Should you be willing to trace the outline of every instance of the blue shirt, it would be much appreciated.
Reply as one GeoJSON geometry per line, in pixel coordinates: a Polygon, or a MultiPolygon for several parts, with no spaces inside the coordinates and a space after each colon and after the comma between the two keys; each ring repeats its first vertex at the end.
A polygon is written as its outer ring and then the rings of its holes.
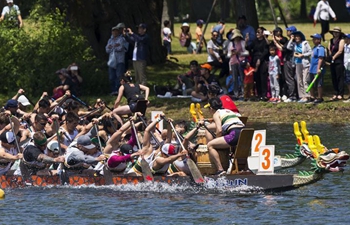
{"type": "MultiPolygon", "coordinates": [[[[300,44],[296,44],[295,47],[295,52],[300,53],[302,53],[302,43],[298,43],[300,44]]],[[[302,62],[302,58],[299,58],[295,57],[295,63],[297,64],[301,64],[302,62]]]]}
{"type": "Polygon", "coordinates": [[[324,58],[325,56],[325,49],[322,45],[318,45],[313,48],[312,57],[311,55],[310,69],[310,73],[312,74],[316,74],[318,73],[317,69],[318,69],[319,58],[324,58]]]}

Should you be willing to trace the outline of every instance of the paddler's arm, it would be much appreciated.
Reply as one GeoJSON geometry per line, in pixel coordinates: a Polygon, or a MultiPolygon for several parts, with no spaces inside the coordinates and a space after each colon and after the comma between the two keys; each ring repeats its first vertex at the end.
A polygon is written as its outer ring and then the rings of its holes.
{"type": "Polygon", "coordinates": [[[216,126],[216,137],[218,137],[222,136],[222,127],[221,120],[219,116],[219,113],[217,112],[215,112],[213,116],[213,119],[216,126]]]}

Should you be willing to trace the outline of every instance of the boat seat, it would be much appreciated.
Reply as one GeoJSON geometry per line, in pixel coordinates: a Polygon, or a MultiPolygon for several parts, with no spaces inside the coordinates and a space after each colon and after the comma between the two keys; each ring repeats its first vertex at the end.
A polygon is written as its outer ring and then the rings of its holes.
{"type": "Polygon", "coordinates": [[[248,170],[248,166],[247,159],[251,152],[251,144],[254,132],[254,128],[243,128],[241,131],[238,141],[238,142],[233,152],[234,152],[234,157],[233,166],[231,174],[236,174],[240,171],[245,170],[243,171],[248,170]]]}

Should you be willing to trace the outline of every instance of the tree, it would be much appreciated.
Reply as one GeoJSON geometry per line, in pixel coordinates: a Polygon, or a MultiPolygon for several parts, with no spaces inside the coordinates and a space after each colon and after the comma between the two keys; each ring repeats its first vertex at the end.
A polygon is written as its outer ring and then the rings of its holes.
{"type": "Polygon", "coordinates": [[[256,29],[259,25],[257,14],[257,12],[255,4],[255,0],[237,0],[235,1],[235,5],[236,13],[237,17],[241,15],[245,15],[247,19],[247,24],[251,25],[252,26],[256,29]]]}

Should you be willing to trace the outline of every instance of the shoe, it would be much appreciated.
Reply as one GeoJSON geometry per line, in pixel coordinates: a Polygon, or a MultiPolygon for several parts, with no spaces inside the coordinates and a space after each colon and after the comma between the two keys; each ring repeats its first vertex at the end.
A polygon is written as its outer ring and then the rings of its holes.
{"type": "Polygon", "coordinates": [[[298,103],[307,103],[308,101],[308,99],[306,98],[303,99],[303,98],[299,100],[298,103]]]}
{"type": "MultiPolygon", "coordinates": [[[[316,98],[314,101],[315,104],[321,103],[325,100],[322,98],[316,98]]],[[[350,102],[350,101],[349,100],[349,102],[350,102]]]]}
{"type": "Polygon", "coordinates": [[[221,176],[225,176],[226,175],[226,171],[222,170],[218,171],[213,175],[215,175],[221,177],[221,176]]]}
{"type": "Polygon", "coordinates": [[[291,98],[287,98],[287,99],[282,102],[285,102],[287,103],[294,102],[297,100],[291,98]]]}
{"type": "Polygon", "coordinates": [[[276,98],[271,98],[267,101],[270,102],[276,102],[276,98]]]}
{"type": "Polygon", "coordinates": [[[345,103],[350,103],[350,98],[347,98],[349,99],[342,101],[345,103]]]}
{"type": "Polygon", "coordinates": [[[281,99],[283,101],[287,100],[288,99],[286,95],[283,95],[281,99]]]}

